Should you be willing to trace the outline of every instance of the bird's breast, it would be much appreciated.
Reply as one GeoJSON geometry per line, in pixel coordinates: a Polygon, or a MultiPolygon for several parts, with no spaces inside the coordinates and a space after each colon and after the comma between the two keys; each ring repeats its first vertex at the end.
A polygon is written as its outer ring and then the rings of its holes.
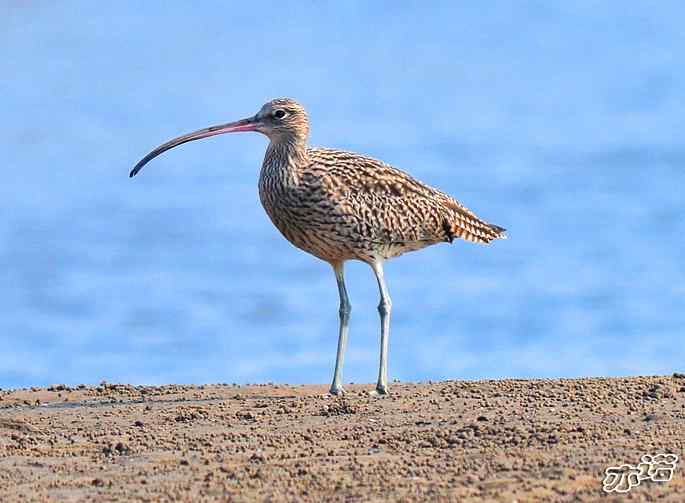
{"type": "Polygon", "coordinates": [[[340,208],[332,198],[315,183],[292,185],[284,184],[268,176],[260,176],[259,191],[261,203],[272,222],[285,238],[297,247],[324,260],[331,261],[345,260],[358,257],[359,240],[354,223],[349,216],[341,212],[340,208]]]}

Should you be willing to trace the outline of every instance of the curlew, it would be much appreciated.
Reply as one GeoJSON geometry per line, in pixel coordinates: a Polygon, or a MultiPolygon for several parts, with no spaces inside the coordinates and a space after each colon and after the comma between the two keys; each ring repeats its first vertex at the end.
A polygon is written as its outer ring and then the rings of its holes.
{"type": "Polygon", "coordinates": [[[308,147],[309,120],[304,108],[291,98],[269,100],[254,116],[234,122],[202,129],[173,139],[155,149],[138,162],[130,173],[132,178],[151,160],[165,151],[184,143],[225,133],[255,131],[266,135],[270,141],[263,162],[258,184],[261,203],[275,226],[293,245],[329,263],[335,274],[339,296],[339,333],[334,373],[330,393],[343,394],[342,374],[351,308],[344,280],[344,262],[355,259],[366,262],[374,272],[380,292],[379,312],[381,321],[380,360],[376,394],[387,394],[387,360],[390,325],[391,301],[384,276],[383,265],[385,260],[438,243],[451,242],[456,238],[486,244],[495,239],[506,239],[505,229],[485,222],[451,196],[424,184],[402,171],[380,161],[355,153],[333,149],[308,147]]]}

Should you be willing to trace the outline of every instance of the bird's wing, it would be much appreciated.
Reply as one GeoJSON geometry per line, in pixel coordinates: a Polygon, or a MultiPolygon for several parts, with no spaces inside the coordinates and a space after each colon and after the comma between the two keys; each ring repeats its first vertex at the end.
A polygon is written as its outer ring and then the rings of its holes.
{"type": "Polygon", "coordinates": [[[334,199],[339,202],[339,209],[353,218],[368,237],[394,243],[429,241],[451,241],[456,237],[479,243],[487,243],[494,239],[504,237],[502,228],[486,223],[452,197],[423,183],[404,172],[375,159],[349,152],[329,149],[310,149],[310,161],[320,167],[320,177],[323,189],[334,199]]]}

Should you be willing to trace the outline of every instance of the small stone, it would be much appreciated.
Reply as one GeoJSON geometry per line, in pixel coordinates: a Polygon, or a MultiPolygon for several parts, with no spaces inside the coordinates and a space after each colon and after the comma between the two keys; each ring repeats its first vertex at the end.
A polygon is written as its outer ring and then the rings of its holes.
{"type": "Polygon", "coordinates": [[[263,454],[259,453],[254,453],[249,459],[250,462],[255,463],[264,463],[265,461],[265,457],[263,454]]]}
{"type": "Polygon", "coordinates": [[[120,455],[123,454],[128,454],[130,450],[128,446],[122,442],[118,442],[115,446],[114,448],[120,455]]]}

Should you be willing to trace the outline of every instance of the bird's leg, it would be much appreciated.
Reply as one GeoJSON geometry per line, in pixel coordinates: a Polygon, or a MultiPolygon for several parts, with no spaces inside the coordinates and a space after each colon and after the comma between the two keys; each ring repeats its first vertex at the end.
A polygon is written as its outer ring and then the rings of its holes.
{"type": "Polygon", "coordinates": [[[335,272],[339,293],[340,301],[339,312],[340,320],[339,335],[335,368],[333,380],[330,390],[330,394],[337,395],[344,393],[342,385],[342,373],[344,357],[348,336],[349,321],[351,310],[351,305],[349,301],[344,281],[344,263],[340,262],[332,264],[335,272]]]}
{"type": "Polygon", "coordinates": [[[378,306],[381,322],[380,362],[378,380],[376,388],[376,392],[380,395],[387,395],[387,362],[388,344],[390,325],[390,316],[392,303],[385,283],[383,268],[383,261],[377,260],[371,264],[379,285],[380,295],[380,302],[378,306]]]}

